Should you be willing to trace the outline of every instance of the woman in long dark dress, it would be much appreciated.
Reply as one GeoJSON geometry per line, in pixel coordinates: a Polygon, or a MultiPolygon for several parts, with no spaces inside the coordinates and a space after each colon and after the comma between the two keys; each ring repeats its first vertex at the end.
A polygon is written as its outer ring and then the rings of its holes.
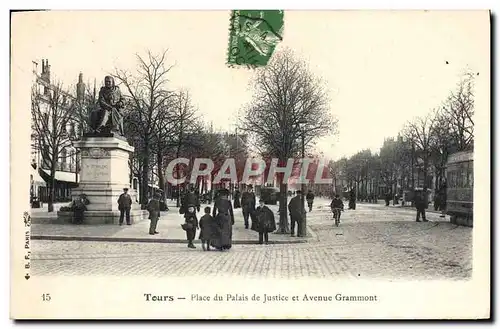
{"type": "Polygon", "coordinates": [[[232,225],[234,225],[234,219],[233,208],[231,203],[228,199],[229,191],[223,190],[219,192],[218,200],[216,200],[214,205],[213,212],[214,222],[217,227],[215,234],[215,239],[211,242],[211,246],[219,250],[229,250],[232,245],[232,225]]]}

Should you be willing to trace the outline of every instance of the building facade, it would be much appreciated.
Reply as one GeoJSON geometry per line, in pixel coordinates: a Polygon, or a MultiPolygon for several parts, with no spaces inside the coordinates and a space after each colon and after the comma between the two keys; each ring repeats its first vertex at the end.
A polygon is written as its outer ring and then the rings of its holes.
{"type": "MultiPolygon", "coordinates": [[[[31,163],[32,171],[30,175],[31,180],[30,195],[32,202],[38,206],[39,202],[45,203],[49,201],[49,188],[51,176],[51,159],[47,158],[43,155],[48,153],[47,144],[43,143],[40,136],[41,132],[35,128],[34,119],[32,116],[31,155],[31,163]]],[[[71,200],[71,189],[78,185],[79,177],[79,160],[77,151],[72,145],[72,143],[65,143],[58,154],[55,165],[54,194],[54,202],[62,202],[71,200]]],[[[50,113],[51,100],[57,87],[51,82],[51,67],[46,59],[42,59],[41,68],[38,62],[33,61],[33,74],[32,87],[33,93],[32,97],[37,97],[32,101],[36,102],[40,113],[50,113]]],[[[85,85],[83,82],[83,74],[80,73],[76,87],[76,97],[69,92],[61,92],[65,103],[76,105],[71,107],[75,109],[80,108],[84,98],[85,90],[85,85]]],[[[82,133],[83,128],[75,112],[74,116],[70,117],[65,128],[72,141],[80,138],[82,133]]],[[[47,134],[54,133],[49,130],[47,134]]]]}

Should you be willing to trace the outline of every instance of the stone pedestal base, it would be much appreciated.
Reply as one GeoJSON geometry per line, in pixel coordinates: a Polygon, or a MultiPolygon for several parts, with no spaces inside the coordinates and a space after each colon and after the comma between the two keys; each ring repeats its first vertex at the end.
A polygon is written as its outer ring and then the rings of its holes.
{"type": "MultiPolygon", "coordinates": [[[[84,214],[84,224],[96,225],[97,224],[119,224],[120,212],[118,211],[86,211],[84,214]]],[[[148,212],[144,210],[131,210],[130,215],[131,223],[134,224],[148,218],[148,212]]],[[[72,223],[73,217],[73,212],[59,211],[57,214],[57,224],[72,223]]],[[[126,218],[124,218],[124,226],[126,223],[126,218]]]]}
{"type": "MultiPolygon", "coordinates": [[[[132,200],[131,218],[132,224],[147,218],[147,212],[141,210],[136,198],[136,192],[130,186],[129,154],[134,150],[123,137],[92,135],[86,135],[79,141],[75,142],[74,146],[80,150],[81,158],[81,169],[79,186],[71,191],[73,200],[85,193],[89,202],[84,217],[84,224],[119,224],[118,198],[127,187],[132,200]]],[[[58,212],[58,221],[65,222],[71,222],[72,212],[58,212]]]]}

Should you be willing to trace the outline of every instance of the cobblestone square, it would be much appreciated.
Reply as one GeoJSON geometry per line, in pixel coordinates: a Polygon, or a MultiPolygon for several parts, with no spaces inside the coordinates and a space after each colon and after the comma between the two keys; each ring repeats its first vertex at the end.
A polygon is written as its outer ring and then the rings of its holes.
{"type": "MultiPolygon", "coordinates": [[[[308,224],[317,238],[306,243],[266,245],[236,245],[228,252],[203,252],[199,243],[196,250],[189,250],[184,243],[146,243],[33,240],[32,245],[33,255],[32,276],[74,275],[159,276],[225,276],[282,278],[286,279],[309,277],[338,279],[353,278],[374,278],[394,281],[412,279],[442,279],[465,280],[472,275],[472,228],[450,224],[448,218],[440,218],[439,214],[428,213],[429,222],[415,222],[415,210],[360,203],[356,210],[346,210],[342,215],[340,227],[334,227],[327,200],[318,200],[312,212],[308,213],[308,224]]],[[[277,235],[271,234],[270,239],[275,239],[277,235]]]]}

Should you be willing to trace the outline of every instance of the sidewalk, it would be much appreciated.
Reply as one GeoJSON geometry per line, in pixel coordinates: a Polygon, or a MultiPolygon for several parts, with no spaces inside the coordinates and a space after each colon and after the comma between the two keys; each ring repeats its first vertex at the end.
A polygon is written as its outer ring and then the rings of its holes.
{"type": "MultiPolygon", "coordinates": [[[[168,202],[170,211],[162,213],[157,227],[158,235],[148,235],[150,220],[144,220],[133,225],[83,225],[61,224],[32,224],[31,229],[31,237],[35,240],[64,240],[87,241],[132,242],[167,243],[186,243],[186,234],[180,226],[184,221],[183,217],[178,212],[178,208],[175,207],[175,203],[168,202]]],[[[235,224],[233,227],[233,244],[258,244],[258,233],[249,229],[245,229],[241,209],[235,209],[234,213],[235,217],[235,224]]],[[[308,227],[308,237],[292,237],[288,235],[269,233],[269,244],[278,244],[305,243],[316,239],[315,233],[308,227]]],[[[35,212],[30,215],[34,218],[41,216],[46,217],[55,217],[57,213],[43,213],[35,212]]],[[[199,219],[203,214],[203,208],[207,205],[201,205],[201,211],[197,213],[199,219]]],[[[277,207],[269,206],[275,214],[275,218],[279,219],[276,213],[277,207]]],[[[198,238],[199,231],[198,229],[196,238],[198,238]]]]}

